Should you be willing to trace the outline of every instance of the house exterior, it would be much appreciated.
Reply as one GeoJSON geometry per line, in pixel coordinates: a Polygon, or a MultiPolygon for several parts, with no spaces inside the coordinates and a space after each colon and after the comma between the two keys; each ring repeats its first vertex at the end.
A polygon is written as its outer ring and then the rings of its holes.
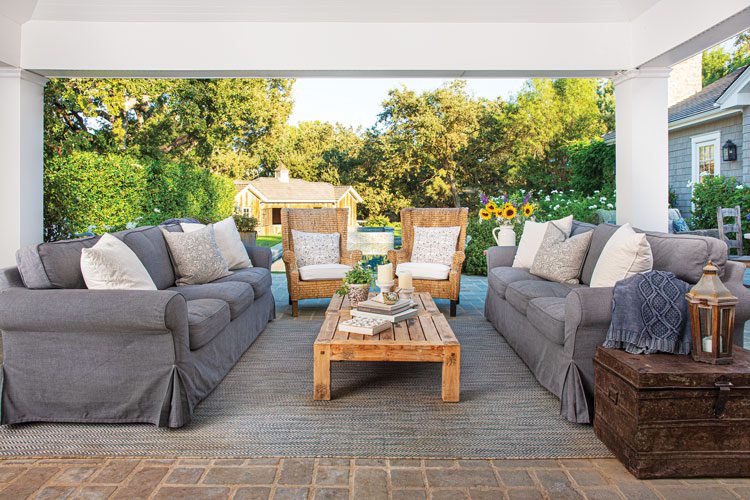
{"type": "MultiPolygon", "coordinates": [[[[669,82],[670,106],[668,112],[669,188],[677,194],[677,207],[683,215],[691,213],[692,185],[706,175],[719,175],[736,178],[738,182],[750,184],[750,69],[743,67],[701,89],[701,77],[700,54],[674,67],[669,82]],[[733,144],[736,148],[736,160],[725,160],[722,155],[722,147],[733,144]]],[[[607,134],[604,139],[609,143],[615,143],[615,134],[607,134]]]]}
{"type": "Polygon", "coordinates": [[[281,208],[349,208],[349,226],[356,226],[357,204],[364,201],[352,186],[337,186],[324,182],[313,182],[291,178],[288,168],[281,166],[273,177],[260,177],[250,181],[235,181],[236,190],[235,205],[237,210],[245,215],[252,216],[258,220],[258,234],[262,235],[281,234],[281,208]]]}

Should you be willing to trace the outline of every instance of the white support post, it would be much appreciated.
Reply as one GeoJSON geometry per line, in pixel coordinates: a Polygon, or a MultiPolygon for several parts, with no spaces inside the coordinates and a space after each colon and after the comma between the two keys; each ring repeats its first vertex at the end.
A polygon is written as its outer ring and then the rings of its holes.
{"type": "Polygon", "coordinates": [[[616,154],[617,224],[628,222],[639,229],[667,232],[668,224],[668,86],[669,68],[647,68],[622,72],[614,78],[616,109],[616,154]]]}
{"type": "Polygon", "coordinates": [[[22,246],[43,241],[43,136],[44,132],[43,91],[46,79],[33,73],[14,68],[0,69],[0,217],[2,221],[3,233],[0,243],[0,267],[15,265],[15,251],[22,246]]]}

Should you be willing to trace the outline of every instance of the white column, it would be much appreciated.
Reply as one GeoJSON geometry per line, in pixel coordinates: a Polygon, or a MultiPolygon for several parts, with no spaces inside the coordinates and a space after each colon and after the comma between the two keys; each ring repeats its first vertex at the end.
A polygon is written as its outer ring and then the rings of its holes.
{"type": "Polygon", "coordinates": [[[0,267],[15,265],[15,251],[21,246],[43,241],[43,136],[44,132],[43,91],[46,79],[33,73],[14,68],[0,69],[0,216],[2,231],[0,242],[0,267]]]}
{"type": "Polygon", "coordinates": [[[666,232],[668,227],[668,86],[669,68],[648,68],[626,71],[614,77],[616,112],[616,156],[617,224],[628,222],[639,229],[666,232]]]}

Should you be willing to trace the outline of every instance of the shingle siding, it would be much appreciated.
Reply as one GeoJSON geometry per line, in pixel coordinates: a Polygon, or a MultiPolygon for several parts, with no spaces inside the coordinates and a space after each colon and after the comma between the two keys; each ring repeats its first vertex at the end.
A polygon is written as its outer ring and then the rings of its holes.
{"type": "Polygon", "coordinates": [[[721,175],[734,177],[746,183],[750,181],[750,111],[705,123],[672,131],[669,134],[669,180],[670,188],[677,193],[678,201],[677,206],[684,215],[688,215],[691,209],[690,201],[692,189],[687,186],[692,177],[692,137],[719,131],[720,135],[720,147],[729,139],[738,146],[738,160],[733,162],[721,162],[720,169],[721,175]]]}

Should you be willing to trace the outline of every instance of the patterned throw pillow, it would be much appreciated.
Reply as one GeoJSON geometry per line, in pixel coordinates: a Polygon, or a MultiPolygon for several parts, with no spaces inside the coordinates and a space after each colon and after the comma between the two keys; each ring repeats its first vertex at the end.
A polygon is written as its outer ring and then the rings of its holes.
{"type": "Polygon", "coordinates": [[[564,232],[552,222],[548,227],[541,245],[529,271],[532,274],[551,281],[570,284],[578,284],[583,264],[593,235],[593,231],[584,232],[566,239],[564,232]]]}
{"type": "Polygon", "coordinates": [[[445,227],[420,227],[414,226],[414,239],[411,257],[411,262],[418,263],[431,263],[451,266],[461,228],[459,226],[445,227]]]}
{"type": "Polygon", "coordinates": [[[178,278],[176,282],[177,285],[204,284],[232,274],[228,269],[226,261],[222,256],[216,241],[213,226],[209,226],[192,232],[171,232],[162,228],[162,232],[170,252],[178,278]]]}
{"type": "Polygon", "coordinates": [[[298,268],[304,267],[309,265],[328,264],[336,264],[340,263],[340,249],[339,245],[340,237],[340,233],[312,233],[292,230],[293,246],[298,268]]]}
{"type": "Polygon", "coordinates": [[[673,225],[673,228],[675,233],[686,232],[690,230],[689,225],[688,227],[687,223],[684,218],[679,218],[672,221],[673,225]]]}

